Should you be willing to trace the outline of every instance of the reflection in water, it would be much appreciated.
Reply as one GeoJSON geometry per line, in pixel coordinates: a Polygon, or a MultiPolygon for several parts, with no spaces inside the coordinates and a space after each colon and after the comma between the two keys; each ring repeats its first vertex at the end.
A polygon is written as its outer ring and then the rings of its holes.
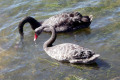
{"type": "Polygon", "coordinates": [[[107,69],[110,68],[110,65],[104,61],[100,59],[96,59],[95,62],[94,62],[90,64],[74,64],[66,63],[62,63],[68,66],[71,66],[82,70],[86,69],[91,70],[91,69],[95,70],[93,69],[97,70],[101,68],[103,69],[107,69]]]}
{"type": "Polygon", "coordinates": [[[101,68],[106,69],[110,68],[110,65],[108,63],[101,59],[97,59],[96,62],[100,69],[101,68]]]}
{"type": "Polygon", "coordinates": [[[98,64],[95,62],[94,63],[88,64],[76,64],[64,63],[62,64],[69,66],[82,70],[89,70],[93,69],[98,70],[99,68],[98,64]]]}

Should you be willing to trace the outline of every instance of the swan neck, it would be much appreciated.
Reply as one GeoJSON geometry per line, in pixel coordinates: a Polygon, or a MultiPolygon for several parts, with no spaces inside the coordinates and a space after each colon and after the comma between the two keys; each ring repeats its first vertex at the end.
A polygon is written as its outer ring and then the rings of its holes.
{"type": "Polygon", "coordinates": [[[29,17],[27,17],[20,21],[19,26],[18,27],[21,38],[22,40],[24,36],[23,28],[25,23],[29,23],[30,24],[32,29],[34,30],[38,27],[42,25],[38,22],[38,21],[33,18],[28,16],[29,17]]]}
{"type": "Polygon", "coordinates": [[[51,27],[51,30],[52,34],[50,38],[44,43],[43,48],[46,49],[49,47],[51,47],[54,42],[55,42],[56,38],[57,37],[55,28],[51,27]]]}

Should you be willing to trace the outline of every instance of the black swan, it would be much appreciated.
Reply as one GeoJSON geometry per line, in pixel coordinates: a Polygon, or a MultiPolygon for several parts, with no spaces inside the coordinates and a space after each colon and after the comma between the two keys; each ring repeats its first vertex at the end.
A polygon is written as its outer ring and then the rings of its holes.
{"type": "Polygon", "coordinates": [[[44,20],[46,21],[40,22],[39,22],[35,19],[31,17],[27,17],[21,20],[18,27],[19,28],[19,32],[22,40],[24,36],[23,29],[24,24],[28,22],[29,23],[30,23],[32,29],[34,30],[39,27],[43,26],[47,27],[42,31],[49,32],[51,31],[49,27],[50,26],[55,27],[57,33],[58,32],[67,32],[77,30],[77,29],[89,27],[89,25],[90,25],[93,18],[93,17],[92,15],[88,16],[83,16],[78,12],[67,12],[69,13],[64,13],[53,16],[48,19],[44,20]]]}
{"type": "MultiPolygon", "coordinates": [[[[85,48],[82,47],[78,45],[70,43],[65,43],[53,46],[52,45],[56,39],[56,31],[54,27],[50,27],[51,29],[52,34],[50,38],[51,39],[49,39],[44,43],[43,47],[45,51],[48,55],[54,59],[55,59],[62,62],[78,63],[82,63],[87,64],[92,62],[97,58],[99,57],[99,54],[95,54],[92,50],[85,48]]],[[[35,29],[35,35],[34,40],[35,42],[37,38],[41,33],[45,27],[42,27],[35,29]]]]}

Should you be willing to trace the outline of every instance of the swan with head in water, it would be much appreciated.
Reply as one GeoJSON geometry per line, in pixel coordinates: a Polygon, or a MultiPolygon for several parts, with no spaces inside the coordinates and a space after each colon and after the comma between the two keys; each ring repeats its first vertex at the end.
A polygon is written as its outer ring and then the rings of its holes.
{"type": "Polygon", "coordinates": [[[43,26],[47,27],[42,31],[49,32],[51,31],[49,27],[51,26],[55,28],[56,30],[56,32],[67,32],[77,30],[77,29],[89,27],[89,25],[90,25],[93,18],[93,17],[92,15],[88,16],[83,16],[78,12],[70,12],[68,13],[64,13],[53,16],[48,19],[46,19],[46,20],[42,22],[38,22],[37,20],[31,17],[27,17],[20,21],[18,28],[19,28],[19,32],[21,37],[21,41],[22,40],[24,36],[23,29],[24,24],[28,22],[29,23],[30,23],[32,29],[34,30],[39,27],[43,26]]]}
{"type": "MultiPolygon", "coordinates": [[[[99,54],[95,54],[92,50],[85,48],[82,47],[78,45],[70,43],[65,43],[53,46],[52,45],[56,39],[56,31],[54,27],[50,27],[51,29],[52,34],[50,38],[44,43],[43,47],[46,53],[51,57],[59,61],[65,62],[76,63],[85,63],[85,64],[93,62],[95,59],[99,57],[99,54]]],[[[36,29],[35,30],[35,35],[34,40],[35,42],[37,38],[41,33],[45,27],[40,27],[36,29]]]]}

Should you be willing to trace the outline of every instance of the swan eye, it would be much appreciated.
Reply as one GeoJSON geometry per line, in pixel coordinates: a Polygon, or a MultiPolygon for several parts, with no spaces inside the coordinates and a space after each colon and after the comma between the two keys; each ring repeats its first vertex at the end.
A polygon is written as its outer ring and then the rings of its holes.
{"type": "Polygon", "coordinates": [[[35,32],[36,35],[39,35],[39,32],[35,32]]]}

